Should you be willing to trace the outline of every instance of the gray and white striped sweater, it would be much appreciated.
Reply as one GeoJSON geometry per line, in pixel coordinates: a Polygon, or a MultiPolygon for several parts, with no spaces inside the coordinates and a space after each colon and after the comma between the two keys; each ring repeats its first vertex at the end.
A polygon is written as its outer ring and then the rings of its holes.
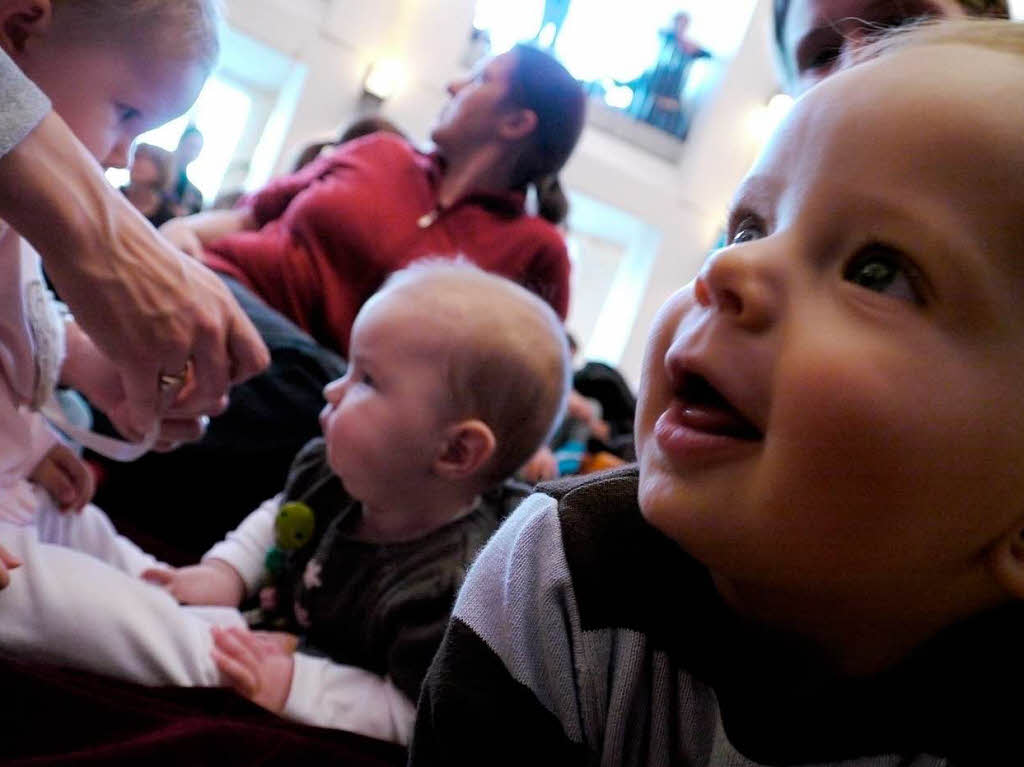
{"type": "Polygon", "coordinates": [[[1014,742],[1024,711],[1018,694],[1005,704],[1000,691],[1024,680],[1018,650],[1024,629],[1021,606],[1015,605],[947,630],[895,669],[867,680],[841,680],[824,675],[812,649],[747,623],[730,612],[718,598],[705,568],[644,522],[636,503],[637,475],[633,468],[553,485],[527,499],[494,536],[471,568],[440,650],[423,685],[410,765],[687,765],[717,767],[764,765],[836,765],[872,767],[1024,764],[1024,751],[1014,742]]]}

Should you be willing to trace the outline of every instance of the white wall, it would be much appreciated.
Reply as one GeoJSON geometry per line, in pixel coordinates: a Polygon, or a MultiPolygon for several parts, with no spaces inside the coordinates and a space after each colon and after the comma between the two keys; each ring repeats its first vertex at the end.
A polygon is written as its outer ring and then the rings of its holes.
{"type": "MultiPolygon", "coordinates": [[[[696,117],[680,164],[671,164],[597,130],[588,128],[564,173],[566,187],[628,212],[663,233],[652,274],[620,366],[632,383],[638,380],[644,339],[657,308],[677,288],[692,278],[718,233],[731,192],[751,162],[757,148],[749,130],[750,112],[766,103],[777,88],[771,60],[767,26],[771,1],[759,0],[753,22],[735,58],[723,72],[720,86],[696,117]]],[[[227,0],[227,16],[231,26],[297,60],[308,68],[303,90],[276,166],[283,171],[305,141],[334,134],[357,113],[363,77],[372,60],[394,56],[405,62],[407,78],[386,105],[383,113],[407,130],[415,140],[424,140],[445,97],[444,85],[461,71],[459,64],[473,16],[473,0],[227,0]]]]}

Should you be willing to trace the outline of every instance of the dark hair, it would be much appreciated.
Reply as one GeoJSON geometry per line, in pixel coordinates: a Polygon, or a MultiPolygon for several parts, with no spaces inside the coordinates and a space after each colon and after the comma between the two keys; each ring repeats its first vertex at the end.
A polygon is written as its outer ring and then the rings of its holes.
{"type": "Polygon", "coordinates": [[[405,139],[405,133],[392,122],[378,115],[371,115],[356,120],[347,126],[339,135],[337,143],[344,143],[348,141],[378,132],[385,132],[394,134],[405,139]]]}
{"type": "Polygon", "coordinates": [[[174,158],[171,152],[156,145],[145,143],[137,143],[134,147],[132,153],[131,163],[133,167],[138,157],[148,157],[158,172],[158,179],[154,185],[158,190],[162,190],[170,184],[174,166],[174,158]]]}
{"type": "MultiPolygon", "coordinates": [[[[1008,0],[956,0],[969,15],[986,16],[994,18],[1009,18],[1008,0]]],[[[784,28],[790,5],[790,0],[774,0],[773,8],[774,14],[774,37],[777,51],[783,62],[786,63],[786,51],[784,37],[784,28]]]]}
{"type": "Polygon", "coordinates": [[[341,131],[336,140],[312,142],[304,147],[293,164],[292,173],[297,172],[314,160],[328,147],[336,147],[348,141],[363,137],[378,132],[385,132],[392,133],[404,139],[406,137],[402,130],[394,124],[382,117],[375,115],[371,115],[354,121],[341,131]]]}
{"type": "Polygon", "coordinates": [[[568,204],[557,176],[574,149],[582,131],[585,113],[585,97],[582,87],[562,65],[548,53],[529,45],[519,44],[513,48],[515,66],[510,76],[508,100],[511,104],[533,111],[537,118],[537,125],[531,136],[532,148],[522,156],[514,173],[513,186],[534,185],[537,191],[540,216],[559,224],[568,214],[568,204]]]}

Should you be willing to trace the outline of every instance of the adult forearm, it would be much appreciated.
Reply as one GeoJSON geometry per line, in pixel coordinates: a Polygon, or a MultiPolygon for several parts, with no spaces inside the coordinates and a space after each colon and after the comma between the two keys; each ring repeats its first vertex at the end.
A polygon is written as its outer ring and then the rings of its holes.
{"type": "Polygon", "coordinates": [[[15,147],[0,159],[0,216],[33,244],[42,256],[49,270],[74,261],[79,253],[100,253],[103,244],[110,241],[113,222],[112,209],[122,201],[119,193],[106,181],[99,166],[58,115],[51,112],[15,147]]]}

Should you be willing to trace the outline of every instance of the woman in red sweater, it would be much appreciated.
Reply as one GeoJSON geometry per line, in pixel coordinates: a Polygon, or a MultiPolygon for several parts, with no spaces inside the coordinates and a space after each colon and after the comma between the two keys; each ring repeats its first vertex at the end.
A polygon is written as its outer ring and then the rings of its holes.
{"type": "Polygon", "coordinates": [[[423,155],[398,136],[380,133],[346,144],[294,174],[276,180],[250,198],[245,207],[178,220],[163,230],[182,248],[202,257],[209,266],[247,287],[321,343],[345,355],[351,323],[358,309],[392,272],[424,255],[461,255],[538,293],[564,318],[568,307],[569,263],[564,243],[554,224],[565,218],[567,206],[554,177],[569,157],[582,128],[585,98],[579,85],[557,61],[535,48],[519,46],[482,64],[469,78],[449,84],[450,99],[431,134],[437,151],[423,155]],[[532,183],[538,190],[541,217],[524,212],[525,191],[532,183]]]}

